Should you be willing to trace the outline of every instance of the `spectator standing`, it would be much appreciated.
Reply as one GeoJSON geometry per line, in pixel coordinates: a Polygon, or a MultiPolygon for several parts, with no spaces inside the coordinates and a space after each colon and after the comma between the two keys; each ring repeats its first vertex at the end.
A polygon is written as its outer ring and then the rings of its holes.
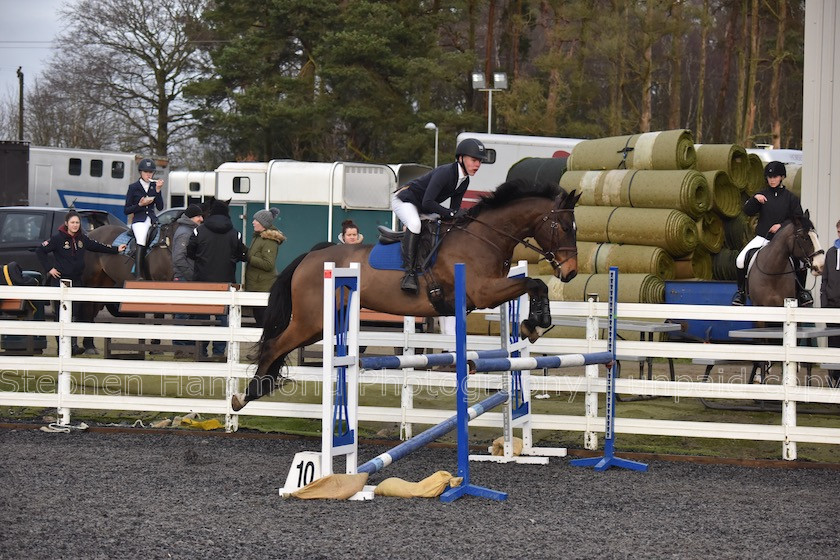
{"type": "MultiPolygon", "coordinates": [[[[827,250],[825,257],[820,293],[821,298],[820,303],[822,308],[836,308],[840,307],[840,220],[836,225],[838,239],[835,240],[833,245],[827,250]]],[[[829,381],[832,386],[836,387],[840,386],[840,370],[829,370],[829,381]]],[[[840,347],[840,337],[828,337],[828,347],[840,347]]],[[[840,324],[828,324],[828,328],[834,328],[840,326],[840,324]]]]}
{"type": "MultiPolygon", "coordinates": [[[[236,279],[236,264],[247,259],[247,248],[242,241],[241,233],[234,228],[229,213],[228,204],[214,199],[204,223],[197,227],[194,234],[187,243],[187,256],[194,261],[194,280],[202,282],[215,282],[234,283],[236,279]]],[[[212,341],[212,355],[217,358],[224,355],[226,345],[224,341],[212,341]]],[[[217,316],[221,326],[228,326],[228,315],[217,316]]]]}
{"type": "Polygon", "coordinates": [[[363,242],[363,236],[359,231],[359,227],[350,219],[342,221],[342,231],[338,237],[340,243],[345,244],[359,244],[363,242]]]}
{"type": "MultiPolygon", "coordinates": [[[[34,251],[43,268],[47,273],[49,286],[58,286],[61,279],[71,280],[74,287],[82,286],[82,281],[85,263],[85,255],[87,251],[115,254],[125,250],[125,244],[115,247],[103,244],[88,237],[81,229],[81,217],[75,210],[70,210],[65,217],[64,224],[60,226],[57,232],[34,251]],[[48,255],[52,254],[52,262],[48,255]]],[[[72,306],[72,319],[78,319],[78,303],[74,302],[72,306]]],[[[74,336],[72,347],[73,354],[80,354],[82,350],[77,344],[74,336]]],[[[53,302],[55,313],[55,320],[59,320],[59,301],[53,302]]]]}
{"type": "Polygon", "coordinates": [[[156,167],[154,160],[145,157],[138,165],[140,176],[139,180],[129,185],[125,201],[124,212],[127,216],[132,214],[131,227],[137,246],[135,269],[135,277],[139,280],[145,279],[144,263],[147,247],[149,230],[158,220],[155,210],[163,210],[164,202],[161,192],[163,185],[163,180],[153,180],[156,167]]]}
{"type": "MultiPolygon", "coordinates": [[[[247,262],[243,289],[247,291],[262,292],[269,292],[277,275],[276,262],[280,246],[286,239],[285,235],[273,224],[279,213],[277,207],[258,211],[254,215],[253,223],[254,237],[247,254],[247,262]]],[[[257,327],[262,327],[266,307],[252,307],[252,311],[257,327]]]]}
{"type": "MultiPolygon", "coordinates": [[[[192,203],[177,220],[177,227],[172,238],[173,280],[178,281],[194,281],[194,261],[187,256],[187,245],[195,230],[203,221],[203,216],[201,206],[192,203]]],[[[194,342],[187,340],[173,340],[173,346],[190,346],[194,342]]],[[[195,318],[192,314],[179,313],[174,315],[175,320],[195,318]]],[[[186,352],[176,351],[175,358],[186,357],[186,352]]]]}

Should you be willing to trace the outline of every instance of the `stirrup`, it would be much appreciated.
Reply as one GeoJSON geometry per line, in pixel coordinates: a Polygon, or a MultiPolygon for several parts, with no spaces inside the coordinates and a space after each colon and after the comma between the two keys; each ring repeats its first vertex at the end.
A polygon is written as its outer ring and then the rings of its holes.
{"type": "Polygon", "coordinates": [[[798,307],[812,307],[814,303],[813,297],[812,297],[811,293],[805,290],[803,290],[797,293],[798,307]]]}
{"type": "Polygon", "coordinates": [[[746,295],[744,291],[738,289],[734,295],[731,302],[731,305],[738,306],[744,306],[746,302],[746,295]]]}
{"type": "Polygon", "coordinates": [[[417,294],[418,290],[418,286],[416,277],[416,273],[409,272],[404,275],[401,282],[401,289],[406,292],[414,294],[417,294]]]}

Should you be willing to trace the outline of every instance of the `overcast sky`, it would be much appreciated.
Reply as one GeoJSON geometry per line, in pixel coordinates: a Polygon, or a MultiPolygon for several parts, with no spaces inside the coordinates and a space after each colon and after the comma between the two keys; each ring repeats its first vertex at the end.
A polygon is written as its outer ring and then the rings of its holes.
{"type": "Polygon", "coordinates": [[[21,67],[24,74],[24,86],[27,90],[34,82],[35,78],[43,71],[50,56],[52,40],[62,28],[58,18],[57,10],[65,0],[0,0],[0,94],[4,97],[10,93],[16,98],[18,93],[17,67],[21,67]]]}

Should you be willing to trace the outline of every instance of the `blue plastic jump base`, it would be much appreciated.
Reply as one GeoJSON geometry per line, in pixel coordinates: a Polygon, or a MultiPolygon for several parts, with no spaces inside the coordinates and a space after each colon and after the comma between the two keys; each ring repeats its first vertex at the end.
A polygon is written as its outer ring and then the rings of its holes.
{"type": "Polygon", "coordinates": [[[615,391],[615,381],[619,374],[620,368],[616,359],[616,339],[618,268],[613,266],[609,270],[610,279],[609,304],[608,352],[612,358],[612,367],[608,368],[606,398],[604,457],[577,459],[570,461],[570,465],[584,467],[593,466],[595,471],[604,471],[612,467],[616,467],[639,471],[647,471],[648,464],[620,458],[614,455],[614,429],[616,396],[615,391]]]}
{"type": "Polygon", "coordinates": [[[468,423],[469,415],[467,404],[467,381],[468,375],[466,353],[466,282],[465,267],[464,263],[457,263],[455,267],[456,350],[456,378],[457,382],[456,403],[458,474],[463,480],[460,486],[448,489],[440,497],[440,501],[449,503],[467,495],[491,499],[499,501],[507,499],[507,493],[497,491],[471,484],[470,479],[468,423]]]}

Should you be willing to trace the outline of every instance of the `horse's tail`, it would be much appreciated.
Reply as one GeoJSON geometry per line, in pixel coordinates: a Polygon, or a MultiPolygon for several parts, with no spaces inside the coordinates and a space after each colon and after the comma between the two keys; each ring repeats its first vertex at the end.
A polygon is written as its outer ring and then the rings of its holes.
{"type": "Polygon", "coordinates": [[[259,343],[259,351],[262,356],[267,342],[279,336],[289,325],[292,312],[292,279],[295,271],[305,257],[311,252],[333,245],[333,243],[323,242],[317,244],[309,251],[298,256],[278,275],[271,289],[263,323],[263,331],[259,343]]]}

